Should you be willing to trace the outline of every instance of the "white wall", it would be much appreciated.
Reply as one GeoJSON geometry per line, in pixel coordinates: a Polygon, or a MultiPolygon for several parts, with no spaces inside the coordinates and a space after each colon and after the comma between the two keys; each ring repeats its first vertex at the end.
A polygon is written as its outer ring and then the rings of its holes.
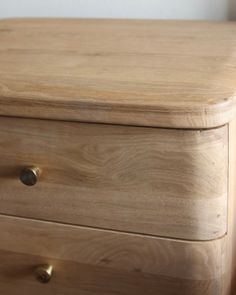
{"type": "Polygon", "coordinates": [[[69,17],[99,17],[122,18],[159,18],[176,19],[206,19],[215,20],[236,19],[236,0],[0,0],[0,18],[22,16],[30,16],[69,17]]]}

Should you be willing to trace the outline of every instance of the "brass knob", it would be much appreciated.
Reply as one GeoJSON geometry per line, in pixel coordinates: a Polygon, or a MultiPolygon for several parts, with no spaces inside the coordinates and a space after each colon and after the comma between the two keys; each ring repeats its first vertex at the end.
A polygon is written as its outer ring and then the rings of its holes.
{"type": "Polygon", "coordinates": [[[35,270],[35,275],[37,280],[41,283],[48,283],[51,279],[53,272],[53,267],[50,265],[42,265],[38,267],[35,270]]]}
{"type": "Polygon", "coordinates": [[[22,169],[20,175],[20,179],[22,183],[28,186],[32,186],[36,184],[39,178],[41,172],[39,168],[35,167],[26,167],[22,169]]]}

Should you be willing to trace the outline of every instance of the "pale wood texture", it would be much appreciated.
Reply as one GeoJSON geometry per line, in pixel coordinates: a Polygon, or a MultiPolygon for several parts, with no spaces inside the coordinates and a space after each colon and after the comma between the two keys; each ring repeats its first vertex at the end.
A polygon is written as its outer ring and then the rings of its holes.
{"type": "Polygon", "coordinates": [[[224,236],[227,228],[227,207],[228,137],[227,126],[216,129],[202,131],[180,130],[117,126],[41,120],[0,118],[0,212],[5,214],[57,221],[68,223],[163,236],[197,240],[208,240],[224,236]],[[20,170],[27,165],[35,165],[42,169],[42,175],[38,183],[33,187],[27,187],[19,181],[20,170]]]}
{"type": "Polygon", "coordinates": [[[227,280],[225,280],[225,294],[230,295],[236,295],[236,119],[229,123],[229,195],[228,218],[228,229],[226,239],[227,249],[226,254],[226,261],[228,268],[227,277],[226,275],[227,280]]]}
{"type": "Polygon", "coordinates": [[[108,269],[102,266],[92,266],[85,264],[81,264],[69,261],[58,260],[26,254],[21,254],[12,252],[0,251],[0,257],[1,261],[0,268],[0,290],[1,294],[8,295],[30,294],[39,295],[104,295],[160,295],[222,295],[221,290],[221,283],[219,279],[205,280],[189,280],[172,278],[167,276],[159,276],[134,272],[122,271],[115,269],[108,269]],[[55,266],[55,272],[52,279],[48,285],[42,285],[36,281],[33,274],[34,270],[37,266],[49,262],[55,266]]]}
{"type": "Polygon", "coordinates": [[[226,270],[225,259],[225,243],[224,238],[207,242],[191,242],[148,237],[140,235],[120,233],[52,223],[4,216],[0,216],[0,230],[1,234],[0,253],[0,290],[2,294],[9,295],[17,294],[18,286],[24,294],[30,293],[39,294],[44,287],[45,294],[77,294],[76,289],[81,295],[88,294],[122,294],[127,294],[197,295],[226,295],[223,291],[223,283],[226,270]],[[49,285],[43,287],[33,280],[33,270],[37,264],[51,263],[55,269],[55,275],[49,285]]]}
{"type": "Polygon", "coordinates": [[[126,124],[181,128],[200,128],[215,127],[229,122],[236,113],[236,24],[231,22],[162,21],[114,20],[74,20],[50,19],[16,20],[0,20],[0,114],[3,115],[83,121],[92,122],[126,124]]]}

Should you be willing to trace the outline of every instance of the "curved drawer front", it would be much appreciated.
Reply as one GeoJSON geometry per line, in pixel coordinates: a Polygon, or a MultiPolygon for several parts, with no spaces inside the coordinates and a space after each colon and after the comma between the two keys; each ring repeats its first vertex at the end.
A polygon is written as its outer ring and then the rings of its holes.
{"type": "Polygon", "coordinates": [[[40,120],[0,118],[0,213],[88,226],[169,237],[197,240],[209,240],[223,236],[226,231],[227,209],[227,170],[228,160],[227,127],[203,131],[148,128],[91,124],[40,120]],[[38,179],[30,178],[23,168],[38,167],[41,173],[38,179]],[[24,185],[19,179],[20,175],[23,182],[32,182],[32,186],[24,185]]]}
{"type": "Polygon", "coordinates": [[[224,238],[213,241],[199,242],[188,242],[151,237],[134,234],[129,234],[58,224],[4,216],[0,216],[1,241],[0,246],[0,294],[11,295],[19,294],[19,289],[25,294],[48,294],[71,294],[91,295],[104,294],[137,295],[142,294],[153,295],[157,294],[174,295],[223,295],[224,277],[226,273],[226,268],[224,264],[225,246],[224,238]],[[37,270],[50,266],[52,271],[48,284],[44,284],[37,270]]]}

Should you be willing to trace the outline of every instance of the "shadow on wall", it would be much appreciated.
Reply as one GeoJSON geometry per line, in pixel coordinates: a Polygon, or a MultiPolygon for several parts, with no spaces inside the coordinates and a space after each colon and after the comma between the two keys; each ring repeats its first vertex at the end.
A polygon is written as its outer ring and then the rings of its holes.
{"type": "Polygon", "coordinates": [[[234,0],[228,0],[228,19],[231,20],[236,20],[236,1],[234,0]]]}

